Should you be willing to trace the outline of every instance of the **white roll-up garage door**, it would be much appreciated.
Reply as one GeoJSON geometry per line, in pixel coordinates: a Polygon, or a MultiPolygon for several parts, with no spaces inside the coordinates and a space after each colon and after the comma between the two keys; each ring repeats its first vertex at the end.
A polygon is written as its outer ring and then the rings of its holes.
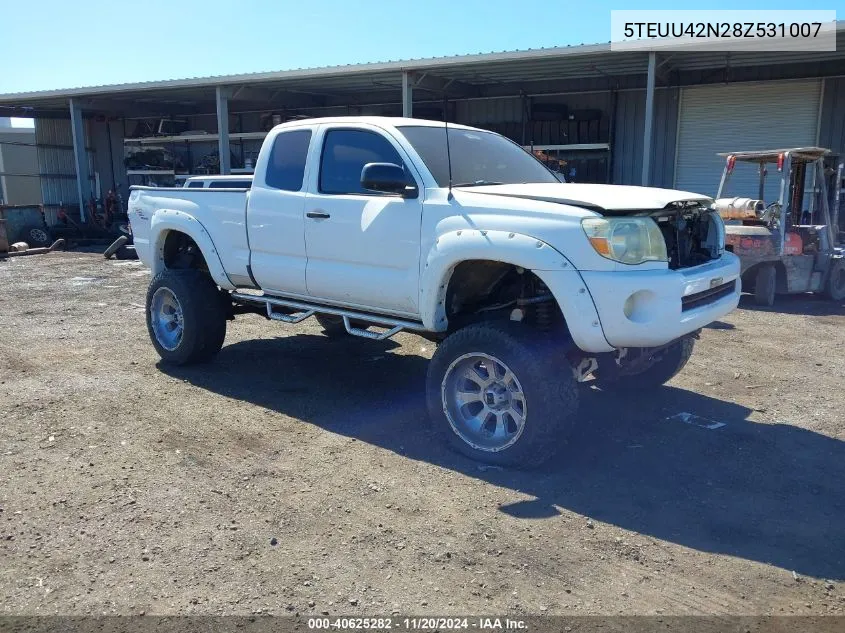
{"type": "MultiPolygon", "coordinates": [[[[692,87],[682,89],[675,177],[676,189],[716,196],[725,160],[718,153],[815,145],[821,95],[821,80],[813,80],[692,87]]],[[[756,167],[738,162],[725,195],[757,198],[759,178],[756,167]]],[[[776,201],[779,191],[779,179],[775,166],[770,166],[766,184],[766,202],[776,201]]]]}

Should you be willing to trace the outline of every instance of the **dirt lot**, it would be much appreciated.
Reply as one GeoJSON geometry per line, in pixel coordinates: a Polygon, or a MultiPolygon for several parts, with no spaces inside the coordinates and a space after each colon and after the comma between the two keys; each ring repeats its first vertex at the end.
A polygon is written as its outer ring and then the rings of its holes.
{"type": "Polygon", "coordinates": [[[381,344],[356,339],[330,343],[313,320],[285,327],[249,314],[230,324],[225,347],[213,364],[178,370],[161,367],[146,334],[142,307],[148,274],[137,262],[105,262],[100,255],[70,252],[0,261],[0,614],[192,613],[499,614],[724,614],[845,613],[845,307],[811,297],[785,298],[770,312],[744,307],[704,332],[687,371],[653,398],[627,399],[584,388],[583,421],[559,461],[539,472],[514,472],[480,466],[444,449],[427,427],[421,386],[432,344],[409,334],[381,344]],[[667,418],[683,412],[726,424],[710,430],[667,418]]]}

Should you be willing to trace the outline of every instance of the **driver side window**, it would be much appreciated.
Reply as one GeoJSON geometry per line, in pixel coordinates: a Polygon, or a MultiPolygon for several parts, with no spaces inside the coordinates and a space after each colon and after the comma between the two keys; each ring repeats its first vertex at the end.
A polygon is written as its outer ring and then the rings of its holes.
{"type": "MultiPolygon", "coordinates": [[[[319,192],[327,194],[337,194],[382,195],[363,188],[360,181],[363,168],[367,163],[392,163],[403,167],[407,176],[408,171],[396,149],[382,135],[366,130],[334,129],[328,131],[324,140],[319,177],[319,192]]],[[[409,183],[413,182],[409,176],[409,183]]]]}

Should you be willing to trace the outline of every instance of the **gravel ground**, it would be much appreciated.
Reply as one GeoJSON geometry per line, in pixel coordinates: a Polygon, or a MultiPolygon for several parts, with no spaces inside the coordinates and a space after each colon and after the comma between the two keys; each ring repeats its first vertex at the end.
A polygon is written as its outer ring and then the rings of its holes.
{"type": "Polygon", "coordinates": [[[287,327],[248,314],[229,324],[225,347],[212,364],[179,370],[160,366],[144,327],[143,305],[148,273],[136,262],[107,262],[96,253],[69,252],[0,261],[0,614],[219,614],[285,613],[316,614],[818,614],[845,613],[845,356],[845,307],[808,296],[783,298],[772,311],[757,310],[744,300],[741,309],[704,331],[688,369],[655,396],[625,399],[585,387],[581,425],[558,460],[541,471],[520,472],[484,467],[444,449],[427,427],[422,384],[433,344],[409,334],[384,343],[327,339],[313,320],[287,327]],[[711,429],[681,422],[680,412],[725,424],[711,429]]]}

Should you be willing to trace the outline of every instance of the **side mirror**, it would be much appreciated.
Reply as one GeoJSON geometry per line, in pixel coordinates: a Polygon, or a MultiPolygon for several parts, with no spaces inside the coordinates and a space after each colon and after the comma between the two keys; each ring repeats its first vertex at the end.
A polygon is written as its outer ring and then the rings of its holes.
{"type": "Polygon", "coordinates": [[[408,198],[416,197],[418,192],[416,186],[409,182],[404,170],[401,166],[390,163],[368,163],[362,168],[361,183],[363,188],[374,192],[398,194],[408,198]]]}

